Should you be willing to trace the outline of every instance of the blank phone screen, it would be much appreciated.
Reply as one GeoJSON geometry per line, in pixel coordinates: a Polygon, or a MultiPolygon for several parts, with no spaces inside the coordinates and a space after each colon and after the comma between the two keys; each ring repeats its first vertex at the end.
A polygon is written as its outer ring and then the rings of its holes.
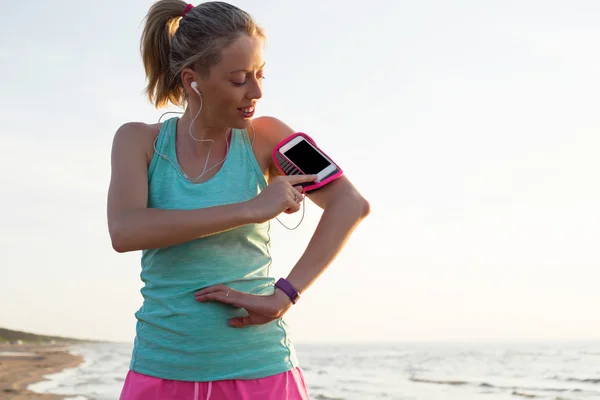
{"type": "Polygon", "coordinates": [[[316,174],[318,173],[330,165],[330,162],[304,140],[303,140],[283,154],[287,157],[295,164],[306,174],[316,174]]]}

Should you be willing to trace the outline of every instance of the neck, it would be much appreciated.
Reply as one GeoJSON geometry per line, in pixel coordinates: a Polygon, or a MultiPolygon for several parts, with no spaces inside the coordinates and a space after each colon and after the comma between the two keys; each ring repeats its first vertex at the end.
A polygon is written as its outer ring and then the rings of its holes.
{"type": "Polygon", "coordinates": [[[228,127],[209,124],[201,115],[196,117],[196,113],[191,113],[188,107],[181,117],[178,124],[182,134],[181,137],[186,146],[194,149],[198,151],[203,148],[211,147],[221,141],[225,140],[226,133],[230,130],[228,127]]]}

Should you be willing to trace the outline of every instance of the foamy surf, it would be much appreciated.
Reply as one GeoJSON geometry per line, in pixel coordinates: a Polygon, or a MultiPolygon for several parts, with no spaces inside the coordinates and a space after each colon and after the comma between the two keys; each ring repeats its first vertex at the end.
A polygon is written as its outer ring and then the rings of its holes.
{"type": "MultiPolygon", "coordinates": [[[[581,400],[600,398],[600,372],[596,367],[599,361],[600,343],[592,343],[516,344],[506,343],[486,344],[386,343],[370,344],[296,344],[301,366],[304,371],[311,399],[324,400],[376,400],[385,399],[462,400],[515,400],[519,398],[530,398],[538,400],[576,399],[581,400]]],[[[73,347],[72,353],[85,357],[85,362],[75,368],[49,376],[50,380],[31,385],[30,389],[38,392],[62,394],[73,400],[113,400],[118,398],[128,369],[132,346],[128,344],[91,344],[73,347]]]]}

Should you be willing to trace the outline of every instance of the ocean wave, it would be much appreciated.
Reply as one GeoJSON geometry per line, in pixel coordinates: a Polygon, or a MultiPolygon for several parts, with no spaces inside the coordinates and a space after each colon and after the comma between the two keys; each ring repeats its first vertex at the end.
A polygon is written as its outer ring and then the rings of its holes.
{"type": "MultiPolygon", "coordinates": [[[[571,392],[582,392],[582,389],[576,388],[551,388],[529,387],[495,385],[485,382],[472,382],[460,380],[438,380],[412,377],[408,379],[413,382],[455,386],[474,386],[491,389],[508,390],[513,391],[512,395],[519,395],[523,392],[554,392],[558,393],[571,392]]],[[[533,395],[531,396],[538,397],[533,395]]]]}
{"type": "Polygon", "coordinates": [[[566,381],[575,382],[589,383],[596,384],[600,384],[600,378],[589,378],[585,379],[571,378],[567,378],[566,381]]]}
{"type": "Polygon", "coordinates": [[[535,398],[540,396],[538,396],[533,394],[523,393],[517,391],[513,391],[512,394],[512,395],[521,397],[530,398],[535,398]]]}
{"type": "Polygon", "coordinates": [[[467,385],[470,383],[466,381],[454,380],[435,380],[425,379],[412,377],[408,379],[413,382],[426,383],[436,384],[447,385],[454,385],[452,386],[461,385],[467,385]]]}
{"type": "Polygon", "coordinates": [[[320,394],[316,394],[314,398],[317,400],[345,400],[344,398],[338,397],[330,397],[326,395],[320,394]]]}
{"type": "Polygon", "coordinates": [[[570,382],[587,383],[596,384],[600,384],[600,378],[578,378],[568,377],[566,378],[558,376],[554,376],[549,379],[570,382]]]}

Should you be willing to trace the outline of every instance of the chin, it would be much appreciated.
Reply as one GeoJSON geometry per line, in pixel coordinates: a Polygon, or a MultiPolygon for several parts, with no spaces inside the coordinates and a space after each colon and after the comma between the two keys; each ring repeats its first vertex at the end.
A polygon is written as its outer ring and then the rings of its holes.
{"type": "Polygon", "coordinates": [[[232,128],[241,129],[245,129],[249,128],[252,124],[252,119],[254,118],[239,118],[239,117],[234,120],[231,121],[230,127],[232,128]]]}

